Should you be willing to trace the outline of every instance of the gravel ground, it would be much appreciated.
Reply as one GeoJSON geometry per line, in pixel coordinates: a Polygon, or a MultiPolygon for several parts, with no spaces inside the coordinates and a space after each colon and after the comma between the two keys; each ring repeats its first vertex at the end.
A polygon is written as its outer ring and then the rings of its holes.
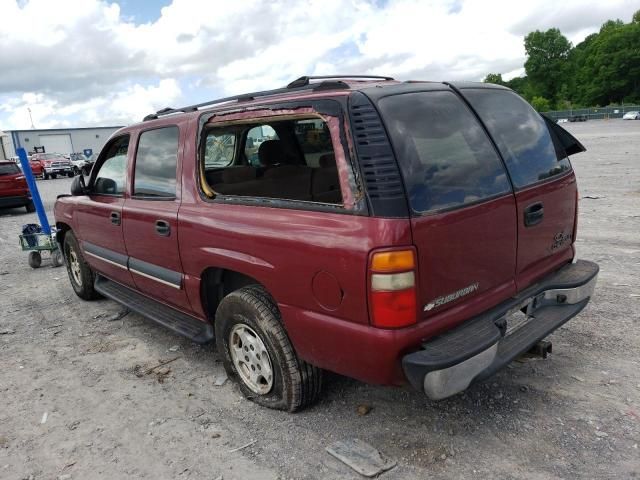
{"type": "MultiPolygon", "coordinates": [[[[323,398],[317,405],[295,415],[267,410],[243,399],[234,384],[214,385],[224,372],[214,347],[195,345],[134,314],[110,321],[121,308],[112,301],[83,302],[72,292],[64,268],[29,269],[25,255],[16,245],[20,225],[37,220],[22,209],[0,211],[0,333],[0,479],[103,479],[124,478],[282,479],[361,478],[324,451],[335,440],[356,436],[397,460],[399,465],[381,478],[474,478],[489,479],[640,478],[640,343],[639,339],[640,265],[640,122],[613,120],[566,125],[590,150],[573,158],[581,192],[578,248],[581,257],[599,262],[601,270],[595,298],[583,313],[552,335],[554,354],[547,359],[516,362],[488,381],[450,399],[434,403],[412,390],[372,386],[334,375],[329,377],[323,398]],[[147,375],[144,369],[175,358],[173,362],[147,375]],[[366,416],[356,413],[362,403],[372,407],[366,416]]],[[[70,179],[38,182],[49,211],[57,194],[68,192],[70,179]]]]}

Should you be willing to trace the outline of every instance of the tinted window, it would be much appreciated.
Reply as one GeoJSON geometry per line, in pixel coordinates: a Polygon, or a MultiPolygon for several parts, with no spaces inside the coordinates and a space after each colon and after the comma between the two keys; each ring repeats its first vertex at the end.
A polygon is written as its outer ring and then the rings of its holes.
{"type": "Polygon", "coordinates": [[[16,164],[13,164],[8,163],[4,164],[0,164],[0,176],[5,175],[11,175],[15,174],[20,173],[20,170],[16,164]]]}
{"type": "Polygon", "coordinates": [[[134,177],[134,195],[164,197],[174,197],[176,189],[176,178],[177,156],[179,137],[179,129],[174,126],[144,132],[140,135],[136,157],[134,177]]]}
{"type": "Polygon", "coordinates": [[[511,191],[510,186],[502,164],[490,141],[472,113],[453,92],[421,92],[385,97],[378,103],[392,140],[409,198],[411,209],[418,213],[460,206],[511,191]]]}
{"type": "Polygon", "coordinates": [[[108,148],[105,158],[97,173],[93,188],[93,193],[102,194],[121,195],[124,191],[127,157],[127,153],[129,141],[129,136],[114,141],[108,148]]]}
{"type": "Polygon", "coordinates": [[[544,120],[530,105],[515,93],[504,90],[480,89],[470,89],[463,92],[484,122],[499,148],[503,156],[515,187],[520,188],[568,171],[571,167],[566,156],[558,153],[544,120]]]}
{"type": "Polygon", "coordinates": [[[209,132],[206,137],[205,152],[205,168],[218,167],[224,167],[229,165],[234,161],[235,151],[236,135],[233,133],[221,133],[209,132]]]}

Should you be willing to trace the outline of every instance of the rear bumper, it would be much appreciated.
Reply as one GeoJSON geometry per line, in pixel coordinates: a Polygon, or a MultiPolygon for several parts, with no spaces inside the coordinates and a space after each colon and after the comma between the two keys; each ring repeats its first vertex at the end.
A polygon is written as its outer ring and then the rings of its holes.
{"type": "Polygon", "coordinates": [[[424,391],[431,399],[442,399],[463,391],[472,383],[483,380],[498,371],[577,314],[586,306],[594,292],[599,268],[596,263],[580,260],[562,268],[511,299],[468,321],[456,328],[422,344],[422,349],[404,356],[401,362],[405,375],[414,388],[424,391]]]}
{"type": "Polygon", "coordinates": [[[8,208],[24,206],[30,203],[31,197],[26,194],[24,196],[20,196],[0,197],[0,208],[8,208]]]}

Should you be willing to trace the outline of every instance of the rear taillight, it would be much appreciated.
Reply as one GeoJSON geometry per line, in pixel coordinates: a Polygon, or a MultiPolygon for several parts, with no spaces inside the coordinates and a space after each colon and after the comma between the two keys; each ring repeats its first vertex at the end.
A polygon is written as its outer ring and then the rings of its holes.
{"type": "Polygon", "coordinates": [[[399,328],[408,326],[416,323],[417,319],[416,266],[416,258],[414,248],[398,250],[375,252],[370,256],[368,281],[371,317],[371,321],[374,326],[382,328],[399,328]]]}

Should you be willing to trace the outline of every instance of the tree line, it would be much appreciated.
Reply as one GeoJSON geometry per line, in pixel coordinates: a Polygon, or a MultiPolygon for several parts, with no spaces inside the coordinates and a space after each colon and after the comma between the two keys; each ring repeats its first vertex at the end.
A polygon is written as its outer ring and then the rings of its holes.
{"type": "Polygon", "coordinates": [[[626,24],[620,20],[610,20],[604,23],[598,32],[590,35],[574,47],[557,28],[529,33],[524,40],[526,59],[524,66],[526,75],[503,81],[501,73],[489,73],[483,82],[505,85],[522,95],[539,111],[560,110],[612,105],[640,103],[640,10],[634,14],[631,22],[626,24]]]}

